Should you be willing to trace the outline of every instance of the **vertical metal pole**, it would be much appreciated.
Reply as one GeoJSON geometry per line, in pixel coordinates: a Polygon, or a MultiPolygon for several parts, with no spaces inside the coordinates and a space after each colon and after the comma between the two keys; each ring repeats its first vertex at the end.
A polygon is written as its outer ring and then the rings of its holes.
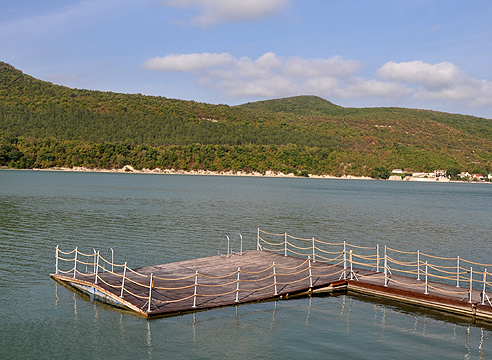
{"type": "Polygon", "coordinates": [[[417,250],[417,280],[420,280],[420,252],[421,251],[417,250]]]}
{"type": "Polygon", "coordinates": [[[230,240],[229,236],[226,235],[228,247],[227,248],[227,257],[229,257],[230,253],[230,240]]]}
{"type": "Polygon", "coordinates": [[[315,239],[313,236],[312,241],[312,251],[313,259],[314,263],[316,261],[315,254],[315,239]]]}
{"type": "Polygon", "coordinates": [[[77,262],[78,247],[75,248],[74,266],[74,272],[73,277],[75,280],[76,276],[77,262]]]}
{"type": "Polygon", "coordinates": [[[257,251],[261,250],[260,249],[260,228],[258,228],[257,233],[257,251]]]}
{"type": "Polygon", "coordinates": [[[285,245],[284,256],[287,256],[287,250],[288,252],[287,247],[287,233],[285,233],[284,236],[284,241],[285,245]]]}
{"type": "Polygon", "coordinates": [[[99,253],[100,255],[99,250],[95,256],[95,284],[97,284],[98,277],[99,261],[99,253]],[[96,261],[97,259],[97,263],[96,261]]]}
{"type": "Polygon", "coordinates": [[[311,260],[312,259],[308,258],[308,264],[309,274],[310,284],[310,288],[314,287],[313,286],[312,279],[312,275],[311,260]]]}
{"type": "Polygon", "coordinates": [[[346,271],[347,267],[346,260],[347,262],[346,255],[346,243],[344,240],[343,245],[343,261],[344,265],[343,276],[344,280],[346,280],[346,271]]]}
{"type": "Polygon", "coordinates": [[[388,274],[387,257],[387,249],[385,244],[384,255],[384,286],[387,287],[388,285],[388,274]]]}
{"type": "Polygon", "coordinates": [[[459,286],[460,274],[460,258],[461,257],[457,256],[457,282],[456,287],[461,287],[459,286]]]}
{"type": "Polygon", "coordinates": [[[243,250],[243,238],[241,234],[239,234],[240,238],[240,253],[242,256],[243,250]]]}
{"type": "Polygon", "coordinates": [[[95,248],[93,248],[94,252],[93,265],[93,273],[96,273],[96,266],[97,250],[96,252],[95,248]]]}
{"type": "Polygon", "coordinates": [[[481,304],[484,305],[485,305],[485,300],[486,294],[485,289],[486,291],[486,275],[487,269],[484,270],[483,279],[483,287],[482,296],[482,300],[481,304]]]}
{"type": "Polygon", "coordinates": [[[379,267],[380,260],[379,251],[379,244],[377,244],[376,248],[377,254],[376,254],[377,256],[376,271],[377,272],[379,273],[380,272],[379,267]]]}
{"type": "Polygon", "coordinates": [[[111,260],[111,272],[114,272],[114,252],[113,248],[109,248],[111,249],[111,255],[112,253],[111,260]]]}
{"type": "Polygon", "coordinates": [[[425,289],[424,294],[428,295],[428,263],[426,260],[425,265],[425,289]]]}
{"type": "Polygon", "coordinates": [[[237,282],[236,293],[236,297],[235,302],[237,303],[239,300],[238,296],[239,294],[239,289],[240,273],[240,267],[238,267],[237,274],[237,282]]]}
{"type": "Polygon", "coordinates": [[[352,258],[353,252],[351,249],[349,253],[350,269],[350,280],[353,280],[353,271],[352,258]]]}
{"type": "Polygon", "coordinates": [[[191,307],[196,308],[196,302],[197,292],[198,276],[198,271],[196,271],[195,279],[194,292],[193,306],[191,307]]]}
{"type": "Polygon", "coordinates": [[[275,296],[278,295],[277,288],[277,279],[276,272],[275,261],[273,264],[273,269],[274,285],[274,294],[275,296]]]}
{"type": "Polygon", "coordinates": [[[469,296],[469,303],[473,302],[472,301],[472,296],[473,280],[473,269],[474,268],[470,267],[470,279],[469,296]]]}
{"type": "Polygon", "coordinates": [[[123,298],[124,290],[125,277],[126,277],[127,262],[125,262],[124,267],[122,282],[121,288],[121,292],[120,297],[123,298]]]}
{"type": "Polygon", "coordinates": [[[59,262],[58,257],[59,247],[57,244],[55,254],[55,274],[58,274],[59,273],[58,264],[58,260],[59,262]]]}
{"type": "Polygon", "coordinates": [[[151,298],[152,294],[153,280],[153,273],[151,273],[150,278],[149,294],[148,305],[148,312],[152,311],[151,310],[151,298]]]}

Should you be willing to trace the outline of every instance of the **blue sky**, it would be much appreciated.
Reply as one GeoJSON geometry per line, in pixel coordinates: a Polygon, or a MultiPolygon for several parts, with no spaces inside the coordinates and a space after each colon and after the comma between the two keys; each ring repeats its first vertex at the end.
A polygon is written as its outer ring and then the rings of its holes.
{"type": "Polygon", "coordinates": [[[238,104],[252,101],[306,94],[320,96],[342,106],[364,107],[373,106],[397,106],[437,110],[492,118],[492,1],[488,0],[337,0],[41,0],[0,0],[0,59],[37,78],[70,87],[107,91],[153,95],[211,103],[238,104]]]}

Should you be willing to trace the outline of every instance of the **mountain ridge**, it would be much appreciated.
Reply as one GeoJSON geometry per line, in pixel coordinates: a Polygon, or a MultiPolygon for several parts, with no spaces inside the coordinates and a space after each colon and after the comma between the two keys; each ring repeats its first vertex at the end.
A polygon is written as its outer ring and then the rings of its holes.
{"type": "MultiPolygon", "coordinates": [[[[214,146],[211,157],[224,156],[214,148],[224,146],[231,150],[240,147],[251,154],[234,167],[240,170],[258,168],[254,162],[264,161],[266,151],[275,152],[276,159],[259,167],[263,171],[280,169],[298,171],[310,168],[312,173],[332,175],[369,175],[377,168],[401,168],[417,171],[445,168],[486,172],[492,168],[492,120],[466,115],[445,113],[436,111],[390,107],[368,108],[344,108],[318,96],[306,95],[259,101],[233,106],[221,104],[217,105],[160,97],[76,89],[41,81],[5,63],[0,62],[0,132],[4,146],[11,147],[13,137],[33,148],[36,139],[51,139],[61,144],[80,142],[88,145],[106,143],[116,145],[124,143],[133,148],[141,146],[154,148],[173,147],[199,147],[198,152],[205,151],[206,146],[214,146]],[[295,147],[298,157],[294,162],[282,159],[279,148],[290,154],[295,147]],[[310,164],[317,155],[321,157],[316,165],[310,164]]],[[[11,152],[4,150],[0,155],[0,165],[15,167],[24,166],[45,167],[55,162],[37,161],[38,153],[32,155],[32,160],[20,162],[19,156],[6,156],[11,152]]],[[[181,163],[146,161],[147,166],[172,167],[192,167],[208,170],[206,162],[199,160],[182,159],[181,163]]],[[[115,161],[116,154],[112,154],[113,160],[97,165],[107,167],[118,166],[126,162],[138,165],[135,159],[115,161]]],[[[70,165],[55,157],[57,165],[70,165]]],[[[226,163],[223,169],[231,169],[232,165],[226,163]]]]}

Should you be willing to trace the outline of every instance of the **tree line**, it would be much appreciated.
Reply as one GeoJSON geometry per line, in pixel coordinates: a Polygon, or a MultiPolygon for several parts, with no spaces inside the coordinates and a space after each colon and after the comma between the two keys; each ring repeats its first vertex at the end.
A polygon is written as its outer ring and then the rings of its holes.
{"type": "Polygon", "coordinates": [[[320,147],[301,146],[293,144],[282,145],[270,144],[265,145],[249,144],[236,145],[226,144],[206,144],[166,145],[154,146],[129,142],[91,142],[76,140],[67,140],[28,138],[3,134],[0,138],[0,166],[21,169],[43,169],[59,167],[84,167],[90,169],[120,169],[128,165],[138,170],[145,169],[168,169],[188,171],[197,170],[244,172],[249,173],[253,172],[264,173],[270,171],[295,174],[301,176],[309,174],[341,176],[345,175],[366,176],[377,178],[387,178],[397,162],[407,161],[408,167],[420,165],[426,171],[437,169],[450,169],[454,173],[458,170],[487,174],[488,170],[477,168],[459,168],[455,159],[443,157],[436,162],[417,151],[410,153],[403,161],[396,152],[386,151],[383,158],[376,158],[374,154],[359,152],[355,149],[338,150],[320,147]]]}
{"type": "Polygon", "coordinates": [[[384,177],[394,168],[403,169],[407,172],[427,172],[436,169],[451,169],[486,174],[492,172],[492,121],[475,117],[404,108],[343,108],[317,96],[302,96],[256,102],[237,106],[216,105],[150,96],[73,89],[44,82],[24,74],[10,65],[0,62],[0,165],[18,168],[36,168],[84,166],[90,168],[120,168],[125,165],[141,168],[201,169],[219,171],[275,171],[318,174],[384,177]]]}

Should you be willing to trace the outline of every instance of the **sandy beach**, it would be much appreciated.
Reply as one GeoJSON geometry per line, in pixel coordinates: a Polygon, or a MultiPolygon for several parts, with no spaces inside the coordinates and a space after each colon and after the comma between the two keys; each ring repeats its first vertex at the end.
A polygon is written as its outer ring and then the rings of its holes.
{"type": "MultiPolygon", "coordinates": [[[[138,170],[133,168],[132,166],[127,165],[120,169],[91,169],[83,167],[75,167],[71,168],[65,167],[57,167],[42,169],[31,169],[35,171],[57,171],[80,172],[120,173],[149,174],[169,174],[192,175],[230,176],[244,176],[267,177],[302,178],[292,173],[287,174],[279,172],[267,171],[264,174],[259,172],[246,172],[240,171],[236,172],[230,171],[221,172],[205,170],[193,170],[189,171],[170,169],[145,169],[138,170]]],[[[371,180],[375,180],[369,177],[359,177],[350,175],[346,175],[339,177],[328,175],[317,175],[309,174],[308,178],[331,179],[348,179],[371,180]]]]}

